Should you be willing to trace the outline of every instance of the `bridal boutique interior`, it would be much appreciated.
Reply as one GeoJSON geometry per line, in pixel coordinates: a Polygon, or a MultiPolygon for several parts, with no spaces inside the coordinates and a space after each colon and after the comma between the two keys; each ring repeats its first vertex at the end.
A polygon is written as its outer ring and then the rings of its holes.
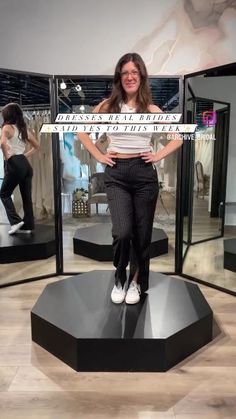
{"type": "MultiPolygon", "coordinates": [[[[60,134],[61,173],[63,233],[63,266],[65,272],[72,272],[85,271],[93,269],[112,269],[111,226],[110,216],[105,193],[103,178],[104,166],[96,161],[84,148],[74,133],[60,134]],[[105,246],[110,245],[110,253],[99,258],[97,253],[90,252],[88,247],[83,251],[81,243],[77,243],[82,234],[83,242],[94,232],[95,237],[104,235],[105,246]],[[84,200],[84,209],[80,214],[76,209],[76,196],[80,198],[80,194],[84,200]]],[[[151,269],[166,272],[175,272],[175,254],[176,198],[177,172],[177,155],[173,154],[156,166],[158,173],[160,192],[154,220],[154,232],[161,236],[164,247],[158,251],[154,252],[151,259],[151,269]]],[[[112,86],[112,77],[58,77],[57,84],[58,112],[63,113],[89,113],[100,102],[109,96],[112,86]]],[[[180,102],[181,80],[177,77],[150,77],[150,84],[154,103],[161,107],[166,112],[180,112],[180,102]]],[[[167,142],[166,135],[155,134],[152,139],[154,150],[164,147],[167,142]]],[[[100,140],[104,151],[106,148],[106,134],[97,139],[93,133],[91,136],[94,142],[100,140]]],[[[93,238],[90,239],[94,245],[93,238]]]]}
{"type": "Polygon", "coordinates": [[[229,65],[185,76],[185,115],[186,121],[198,124],[195,141],[185,141],[184,159],[185,163],[184,179],[185,191],[183,249],[184,258],[183,267],[183,273],[218,287],[236,292],[236,191],[234,183],[235,168],[236,90],[236,64],[229,65]]]}
{"type": "MultiPolygon", "coordinates": [[[[50,134],[41,134],[40,130],[42,123],[51,122],[50,78],[49,77],[12,71],[0,70],[0,109],[10,102],[17,102],[22,108],[27,125],[33,132],[40,145],[40,150],[28,158],[33,169],[32,190],[32,197],[34,214],[36,227],[34,235],[27,234],[23,235],[16,234],[13,236],[8,236],[9,224],[2,202],[0,202],[0,234],[1,238],[0,259],[1,285],[10,284],[31,278],[42,277],[55,274],[56,270],[55,257],[54,195],[53,174],[52,141],[50,134]],[[40,247],[46,245],[53,246],[50,250],[40,247]],[[35,248],[35,253],[31,253],[34,246],[35,248]],[[42,250],[42,259],[40,259],[40,253],[42,250]]],[[[19,216],[23,215],[22,201],[18,186],[13,193],[13,201],[19,216]]],[[[1,151],[0,156],[0,179],[1,185],[4,175],[3,155],[1,151]]]]}

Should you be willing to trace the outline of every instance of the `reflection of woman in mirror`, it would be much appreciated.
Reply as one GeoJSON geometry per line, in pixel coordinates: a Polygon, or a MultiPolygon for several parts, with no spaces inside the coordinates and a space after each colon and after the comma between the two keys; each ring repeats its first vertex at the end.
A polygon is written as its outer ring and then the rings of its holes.
{"type": "MultiPolygon", "coordinates": [[[[154,164],[175,151],[182,143],[182,139],[172,140],[160,151],[154,153],[151,144],[152,133],[125,134],[123,133],[107,134],[109,145],[106,154],[102,154],[92,142],[88,134],[82,133],[78,137],[91,154],[99,161],[106,164],[105,173],[105,182],[112,223],[113,246],[114,258],[113,263],[116,268],[115,277],[115,283],[111,296],[113,303],[121,303],[125,300],[129,304],[136,304],[140,299],[140,293],[148,290],[149,266],[149,252],[151,241],[153,222],[158,194],[158,183],[157,174],[154,164]],[[129,285],[127,293],[125,289],[126,275],[126,268],[130,260],[131,264],[130,271],[129,285]],[[132,240],[132,252],[130,252],[130,244],[132,240]]],[[[161,112],[160,108],[152,103],[151,93],[149,88],[147,70],[141,57],[135,53],[129,53],[120,58],[116,67],[113,84],[113,89],[110,97],[99,104],[94,110],[95,112],[120,113],[152,113],[161,112]]]]}
{"type": "Polygon", "coordinates": [[[1,138],[0,143],[4,157],[4,177],[0,192],[0,197],[5,208],[8,219],[11,225],[9,232],[10,235],[18,232],[31,233],[34,228],[34,220],[31,191],[33,171],[27,157],[34,153],[39,148],[39,144],[30,130],[28,130],[23,117],[23,113],[19,105],[15,103],[10,103],[1,110],[3,119],[1,138]],[[19,185],[23,205],[24,215],[23,219],[18,215],[11,197],[14,189],[19,185]],[[27,152],[25,151],[27,143],[30,143],[31,147],[27,152]]]}

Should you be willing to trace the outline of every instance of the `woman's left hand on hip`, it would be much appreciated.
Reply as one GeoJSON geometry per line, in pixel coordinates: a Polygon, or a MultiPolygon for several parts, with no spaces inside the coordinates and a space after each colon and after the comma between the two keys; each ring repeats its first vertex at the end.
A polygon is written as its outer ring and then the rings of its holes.
{"type": "Polygon", "coordinates": [[[158,158],[158,154],[153,152],[148,152],[146,153],[142,153],[140,154],[142,159],[147,163],[155,163],[159,161],[160,159],[158,158]]]}

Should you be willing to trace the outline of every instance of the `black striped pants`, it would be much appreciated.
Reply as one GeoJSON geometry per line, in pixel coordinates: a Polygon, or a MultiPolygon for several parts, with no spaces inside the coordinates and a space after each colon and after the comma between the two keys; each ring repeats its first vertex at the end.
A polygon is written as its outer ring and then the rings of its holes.
{"type": "Polygon", "coordinates": [[[31,166],[28,160],[22,153],[18,155],[14,155],[4,162],[4,170],[5,172],[3,181],[0,192],[0,197],[5,208],[8,219],[11,225],[17,224],[22,221],[21,217],[17,213],[13,202],[11,196],[15,188],[19,185],[21,195],[23,204],[24,214],[24,219],[23,217],[24,224],[23,228],[27,230],[34,230],[34,220],[32,199],[31,195],[31,191],[33,171],[31,166]]]}
{"type": "Polygon", "coordinates": [[[147,163],[142,159],[138,157],[137,158],[121,159],[115,159],[116,163],[113,167],[107,165],[105,169],[105,183],[112,223],[113,249],[113,263],[116,268],[115,279],[116,285],[120,282],[123,286],[126,281],[126,268],[130,260],[130,271],[129,284],[137,269],[139,270],[138,281],[141,287],[141,291],[144,292],[148,289],[149,266],[150,257],[149,256],[154,215],[159,191],[157,172],[151,163],[147,163]]]}

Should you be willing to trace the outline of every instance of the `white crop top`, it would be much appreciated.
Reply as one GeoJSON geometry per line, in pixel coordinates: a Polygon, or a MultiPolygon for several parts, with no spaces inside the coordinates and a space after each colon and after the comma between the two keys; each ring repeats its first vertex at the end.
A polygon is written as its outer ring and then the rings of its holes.
{"type": "Polygon", "coordinates": [[[22,154],[25,152],[25,148],[26,146],[25,142],[21,139],[21,135],[19,135],[19,131],[16,125],[12,125],[14,128],[14,136],[9,139],[7,139],[7,144],[9,148],[8,152],[9,156],[17,155],[22,154]]]}
{"type": "MultiPolygon", "coordinates": [[[[135,153],[134,154],[145,152],[148,152],[153,150],[151,142],[152,133],[107,133],[108,146],[107,151],[109,152],[113,152],[129,154],[135,153]]],[[[126,104],[123,103],[121,107],[121,113],[135,113],[135,109],[130,107],[126,104]]]]}

